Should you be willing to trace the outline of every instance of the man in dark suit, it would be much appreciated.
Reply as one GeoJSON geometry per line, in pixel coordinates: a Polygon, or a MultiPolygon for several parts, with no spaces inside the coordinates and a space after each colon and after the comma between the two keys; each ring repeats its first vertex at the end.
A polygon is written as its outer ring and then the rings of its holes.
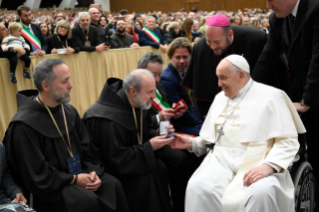
{"type": "Polygon", "coordinates": [[[168,49],[168,56],[172,62],[163,70],[161,77],[160,83],[164,88],[167,94],[169,103],[171,105],[174,103],[178,102],[182,99],[184,100],[188,107],[187,111],[185,112],[183,116],[178,119],[174,121],[174,127],[177,132],[181,132],[197,136],[199,135],[199,132],[203,123],[202,117],[198,109],[196,101],[192,97],[189,89],[182,87],[181,84],[183,78],[190,59],[192,48],[191,44],[187,38],[176,38],[170,45],[168,49]]]}
{"type": "Polygon", "coordinates": [[[90,16],[88,12],[83,12],[79,14],[79,16],[80,22],[78,26],[73,27],[72,32],[72,38],[74,46],[77,50],[82,51],[92,52],[95,51],[106,51],[110,48],[104,42],[100,40],[99,33],[98,29],[94,26],[90,26],[90,16]]]}
{"type": "Polygon", "coordinates": [[[24,5],[22,5],[17,8],[17,12],[21,23],[24,29],[26,28],[32,34],[26,34],[22,33],[22,35],[25,40],[31,48],[30,53],[31,56],[35,55],[42,56],[46,53],[47,49],[47,45],[41,30],[38,25],[31,23],[32,18],[31,17],[31,9],[24,5]],[[32,38],[34,36],[37,38],[32,38]]]}
{"type": "Polygon", "coordinates": [[[109,40],[106,36],[106,33],[104,28],[100,25],[98,23],[100,16],[100,12],[97,8],[93,8],[93,7],[89,9],[89,12],[91,21],[90,26],[96,27],[97,30],[98,28],[99,34],[99,35],[101,42],[105,42],[106,44],[110,44],[109,40]]]}
{"type": "Polygon", "coordinates": [[[318,177],[319,171],[319,163],[317,159],[317,151],[319,147],[319,143],[317,142],[319,125],[318,123],[319,115],[318,101],[319,97],[319,16],[319,0],[275,0],[273,1],[267,0],[267,7],[275,11],[270,16],[270,28],[267,43],[255,66],[252,76],[254,80],[267,84],[272,80],[272,73],[274,69],[275,63],[281,55],[285,60],[289,69],[289,73],[285,72],[276,73],[279,78],[285,77],[285,85],[284,89],[288,94],[294,103],[294,105],[300,114],[307,131],[307,137],[309,160],[315,171],[318,177]]]}
{"type": "Polygon", "coordinates": [[[145,27],[139,32],[139,40],[140,46],[151,46],[157,49],[161,48],[161,51],[165,53],[167,48],[167,42],[161,34],[158,29],[154,28],[156,27],[156,21],[154,17],[152,16],[147,16],[146,19],[145,27]]]}

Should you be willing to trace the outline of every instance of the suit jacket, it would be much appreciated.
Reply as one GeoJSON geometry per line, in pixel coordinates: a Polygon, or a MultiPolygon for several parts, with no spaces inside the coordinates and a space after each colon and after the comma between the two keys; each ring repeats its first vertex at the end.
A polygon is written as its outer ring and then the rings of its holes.
{"type": "Polygon", "coordinates": [[[102,26],[93,24],[92,22],[90,25],[91,26],[96,27],[97,30],[98,28],[100,41],[105,43],[110,44],[109,40],[106,36],[106,32],[104,28],[102,26]]]}
{"type": "MultiPolygon", "coordinates": [[[[45,51],[46,53],[47,51],[47,43],[46,43],[44,35],[43,35],[39,26],[35,24],[31,23],[31,27],[34,34],[39,40],[41,43],[41,50],[45,51]]],[[[33,49],[31,44],[25,37],[21,35],[25,40],[26,42],[30,47],[30,51],[33,52],[33,49]]]]}
{"type": "Polygon", "coordinates": [[[200,129],[203,122],[195,114],[199,111],[192,110],[194,103],[190,98],[186,89],[181,86],[182,79],[178,72],[171,63],[163,70],[161,77],[160,83],[164,88],[167,94],[168,99],[168,103],[172,106],[172,104],[180,101],[180,99],[184,99],[185,103],[189,106],[187,110],[180,118],[175,120],[174,125],[176,129],[180,132],[182,132],[195,135],[198,134],[200,129]],[[191,128],[197,128],[193,131],[191,128]],[[199,131],[195,134],[194,131],[199,131]]]}
{"type": "Polygon", "coordinates": [[[158,49],[161,43],[163,45],[168,44],[167,42],[161,34],[159,30],[158,29],[154,29],[153,31],[161,40],[160,44],[156,43],[142,30],[139,31],[139,40],[140,46],[151,46],[157,49],[158,49]]]}
{"type": "MultiPolygon", "coordinates": [[[[286,79],[289,83],[289,87],[288,94],[293,102],[299,102],[302,98],[307,106],[314,106],[317,104],[319,97],[319,35],[319,0],[300,0],[297,15],[294,24],[293,32],[291,34],[291,39],[289,39],[290,35],[289,31],[288,18],[277,18],[274,12],[270,16],[270,28],[267,43],[255,66],[252,77],[257,81],[268,84],[271,79],[270,73],[279,57],[282,53],[287,59],[290,77],[286,79]]],[[[279,77],[286,76],[284,72],[277,73],[279,77]]]]}
{"type": "MultiPolygon", "coordinates": [[[[59,49],[64,48],[62,45],[61,41],[58,38],[56,34],[54,34],[52,35],[46,38],[48,39],[46,40],[48,45],[47,54],[51,54],[51,50],[55,48],[55,49],[59,49]]],[[[72,41],[72,38],[67,40],[68,44],[68,46],[74,49],[76,54],[78,51],[79,53],[79,47],[74,47],[74,45],[72,41]]]]}
{"type": "Polygon", "coordinates": [[[96,51],[96,49],[95,47],[100,44],[104,42],[102,41],[101,41],[99,36],[99,32],[97,28],[93,26],[89,26],[89,31],[88,40],[90,41],[91,45],[92,46],[85,46],[86,39],[81,27],[79,25],[72,28],[72,38],[74,47],[78,49],[80,51],[86,51],[91,52],[96,51]]]}

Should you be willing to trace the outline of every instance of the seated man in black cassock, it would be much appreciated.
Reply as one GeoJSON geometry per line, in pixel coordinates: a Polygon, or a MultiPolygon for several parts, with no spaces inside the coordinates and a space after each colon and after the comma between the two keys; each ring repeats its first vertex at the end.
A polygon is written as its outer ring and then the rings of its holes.
{"type": "MultiPolygon", "coordinates": [[[[171,193],[173,204],[174,212],[184,212],[184,205],[185,193],[188,180],[201,163],[203,157],[198,157],[194,154],[184,150],[171,149],[169,146],[165,146],[156,152],[156,156],[162,160],[165,164],[167,168],[169,176],[171,193]]],[[[166,91],[160,83],[160,79],[163,68],[163,64],[164,62],[161,56],[153,52],[149,52],[142,56],[138,63],[138,68],[146,69],[150,71],[153,75],[156,82],[156,98],[152,100],[152,105],[150,112],[152,115],[152,124],[155,128],[159,127],[160,121],[164,121],[171,120],[173,124],[174,121],[182,116],[186,111],[186,109],[181,110],[180,112],[176,112],[169,106],[166,91]]]]}
{"type": "Polygon", "coordinates": [[[40,62],[35,68],[33,75],[34,83],[38,90],[26,90],[17,93],[18,111],[11,121],[7,130],[4,141],[6,148],[6,155],[9,168],[16,183],[25,191],[33,194],[34,200],[34,208],[38,211],[50,212],[65,211],[71,212],[78,211],[97,211],[117,211],[121,212],[128,211],[127,203],[123,189],[119,181],[109,174],[104,173],[104,167],[98,163],[91,147],[89,135],[75,108],[68,104],[72,87],[69,69],[61,59],[47,59],[40,62]]]}
{"type": "MultiPolygon", "coordinates": [[[[152,121],[150,109],[152,105],[151,102],[155,97],[155,93],[156,85],[152,73],[143,69],[137,69],[129,74],[124,81],[114,78],[109,78],[106,83],[99,98],[86,112],[83,118],[87,127],[94,137],[93,141],[95,150],[99,155],[101,162],[105,164],[107,171],[112,174],[120,180],[122,184],[126,194],[130,210],[136,212],[170,212],[171,208],[168,190],[168,177],[166,167],[162,161],[156,157],[156,152],[166,145],[173,141],[174,137],[168,138],[165,136],[156,136],[156,129],[152,127],[152,121]]],[[[170,126],[167,130],[172,133],[175,130],[170,126]]]]}

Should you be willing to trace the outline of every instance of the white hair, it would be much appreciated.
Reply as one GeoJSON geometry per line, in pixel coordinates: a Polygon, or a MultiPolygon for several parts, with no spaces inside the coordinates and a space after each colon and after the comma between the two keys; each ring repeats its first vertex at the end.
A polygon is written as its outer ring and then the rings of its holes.
{"type": "Polygon", "coordinates": [[[87,12],[80,12],[78,13],[78,17],[80,20],[82,16],[86,16],[89,17],[90,20],[90,14],[87,12]]]}

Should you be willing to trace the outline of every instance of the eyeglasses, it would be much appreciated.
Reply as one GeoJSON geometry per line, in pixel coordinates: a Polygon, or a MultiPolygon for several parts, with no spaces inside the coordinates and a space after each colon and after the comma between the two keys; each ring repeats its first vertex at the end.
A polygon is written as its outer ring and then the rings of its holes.
{"type": "Polygon", "coordinates": [[[123,25],[127,25],[124,23],[117,23],[118,26],[123,25]]]}
{"type": "Polygon", "coordinates": [[[67,28],[69,27],[61,26],[58,28],[65,29],[69,29],[67,28]]]}
{"type": "Polygon", "coordinates": [[[93,12],[92,14],[94,15],[99,14],[101,13],[97,12],[93,12]]]}

